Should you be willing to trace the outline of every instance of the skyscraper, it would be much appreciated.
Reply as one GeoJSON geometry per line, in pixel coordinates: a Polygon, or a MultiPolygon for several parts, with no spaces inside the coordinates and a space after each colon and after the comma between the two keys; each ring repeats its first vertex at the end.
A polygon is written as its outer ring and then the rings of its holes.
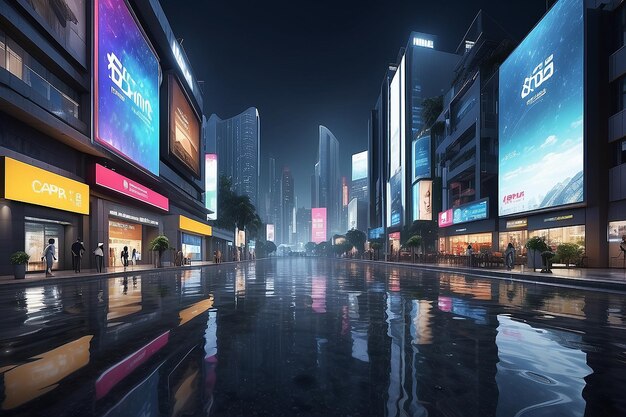
{"type": "Polygon", "coordinates": [[[339,172],[339,142],[330,130],[320,124],[319,131],[319,137],[318,160],[315,167],[315,185],[314,189],[315,197],[314,203],[316,207],[327,208],[328,227],[329,235],[342,232],[340,227],[341,203],[341,180],[339,172]]]}
{"type": "Polygon", "coordinates": [[[258,208],[259,200],[260,152],[260,120],[257,108],[251,107],[240,114],[224,121],[214,114],[209,118],[208,141],[216,143],[218,158],[219,175],[231,178],[233,191],[239,195],[245,195],[249,197],[251,202],[258,208]]]}
{"type": "Polygon", "coordinates": [[[293,213],[295,205],[294,196],[294,180],[289,167],[284,167],[283,170],[281,180],[281,224],[280,231],[281,243],[285,244],[289,244],[293,229],[293,213]]]}
{"type": "Polygon", "coordinates": [[[368,152],[366,151],[365,151],[352,155],[352,171],[350,195],[350,201],[355,198],[356,198],[360,201],[367,203],[369,201],[368,184],[368,152]]]}

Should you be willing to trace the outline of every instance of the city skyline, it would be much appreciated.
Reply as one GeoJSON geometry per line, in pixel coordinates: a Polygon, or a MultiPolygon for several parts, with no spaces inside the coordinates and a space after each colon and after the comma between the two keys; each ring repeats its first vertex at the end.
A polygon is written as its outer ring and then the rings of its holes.
{"type": "Polygon", "coordinates": [[[160,0],[173,28],[193,66],[196,79],[204,81],[205,111],[207,117],[214,113],[223,118],[231,117],[252,106],[257,107],[261,118],[261,181],[266,184],[267,161],[270,155],[276,159],[278,166],[288,165],[292,168],[299,205],[310,207],[310,167],[316,160],[319,124],[327,126],[340,140],[340,170],[342,176],[350,176],[351,155],[367,148],[369,111],[374,107],[381,80],[389,63],[393,63],[412,31],[435,34],[437,49],[450,52],[455,50],[465,31],[480,8],[502,24],[518,43],[547,10],[545,1],[515,1],[504,4],[483,1],[471,4],[453,0],[448,9],[454,9],[455,13],[444,13],[438,5],[403,2],[391,8],[384,4],[348,2],[339,7],[327,1],[297,8],[290,3],[252,4],[243,9],[233,2],[212,5],[160,0]],[[291,161],[295,155],[302,159],[297,163],[291,161]]]}

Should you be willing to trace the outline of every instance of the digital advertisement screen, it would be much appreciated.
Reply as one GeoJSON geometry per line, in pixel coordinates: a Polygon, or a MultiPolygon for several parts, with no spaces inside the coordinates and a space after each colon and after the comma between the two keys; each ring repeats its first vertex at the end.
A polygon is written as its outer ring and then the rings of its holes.
{"type": "Polygon", "coordinates": [[[217,220],[218,205],[217,201],[218,179],[217,154],[205,154],[205,207],[213,213],[207,215],[207,220],[217,220]]]}
{"type": "Polygon", "coordinates": [[[358,180],[360,179],[367,178],[368,174],[368,153],[369,152],[365,151],[360,153],[352,155],[352,181],[358,180]]]}
{"type": "Polygon", "coordinates": [[[274,224],[267,224],[266,227],[266,240],[269,241],[274,242],[275,240],[275,228],[274,224]]]}
{"type": "Polygon", "coordinates": [[[327,208],[312,208],[311,212],[312,214],[312,241],[317,244],[323,242],[327,240],[327,208]]]}
{"type": "Polygon", "coordinates": [[[430,141],[431,139],[429,134],[420,137],[413,141],[412,153],[413,167],[413,182],[422,178],[431,178],[431,172],[430,141]]]}
{"type": "Polygon", "coordinates": [[[192,170],[198,176],[200,176],[200,155],[199,151],[200,143],[200,122],[198,117],[189,102],[178,80],[171,73],[168,78],[169,82],[169,151],[186,166],[192,170]]]}
{"type": "Polygon", "coordinates": [[[389,144],[390,156],[389,167],[391,176],[399,169],[401,163],[400,160],[400,69],[398,69],[393,78],[390,85],[389,100],[390,100],[389,109],[389,144]]]}
{"type": "Polygon", "coordinates": [[[117,153],[136,165],[156,175],[159,173],[159,83],[160,69],[158,60],[133,17],[124,0],[97,0],[94,10],[94,140],[117,153]]]}
{"type": "Polygon", "coordinates": [[[433,220],[432,215],[432,181],[427,180],[423,180],[418,183],[419,185],[419,199],[418,203],[419,209],[419,220],[425,220],[429,221],[433,220]]]}
{"type": "Polygon", "coordinates": [[[584,49],[584,17],[582,0],[559,0],[502,65],[499,76],[499,215],[506,215],[583,202],[584,180],[583,101],[584,69],[583,61],[584,49]]]}
{"type": "Polygon", "coordinates": [[[392,227],[402,225],[402,213],[403,209],[402,200],[402,172],[398,172],[391,178],[390,182],[391,204],[391,219],[390,226],[392,227]]]}
{"type": "Polygon", "coordinates": [[[412,187],[412,220],[414,221],[419,220],[419,183],[415,183],[412,187]]]}
{"type": "Polygon", "coordinates": [[[457,225],[456,224],[486,219],[488,218],[488,199],[484,199],[479,201],[460,206],[453,209],[453,224],[457,225]]]}

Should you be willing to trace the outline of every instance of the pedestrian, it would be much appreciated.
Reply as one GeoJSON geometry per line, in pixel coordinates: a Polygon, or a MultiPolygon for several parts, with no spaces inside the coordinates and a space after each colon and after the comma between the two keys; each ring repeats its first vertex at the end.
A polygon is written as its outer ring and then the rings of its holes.
{"type": "Polygon", "coordinates": [[[85,248],[82,242],[80,236],[71,246],[72,260],[74,272],[77,273],[81,272],[81,262],[84,251],[85,253],[85,248]]]}
{"type": "Polygon", "coordinates": [[[183,253],[180,249],[177,253],[176,258],[178,261],[177,265],[179,266],[183,266],[185,264],[184,259],[183,253]]]}
{"type": "Polygon", "coordinates": [[[55,253],[55,239],[48,239],[48,244],[45,248],[42,254],[42,262],[45,258],[46,266],[46,276],[53,276],[52,271],[53,262],[57,260],[55,253]]]}
{"type": "Polygon", "coordinates": [[[98,247],[93,252],[95,256],[96,264],[96,271],[100,273],[101,271],[102,273],[104,252],[103,243],[98,243],[98,247]]]}
{"type": "Polygon", "coordinates": [[[512,270],[514,266],[515,256],[515,250],[512,244],[513,243],[508,243],[507,249],[505,251],[505,264],[508,271],[512,270]]]}
{"type": "Polygon", "coordinates": [[[220,250],[219,249],[216,251],[216,255],[217,263],[222,263],[222,254],[220,250]]]}
{"type": "Polygon", "coordinates": [[[121,260],[125,270],[128,265],[129,264],[128,261],[129,257],[128,248],[127,246],[124,246],[122,251],[121,254],[121,260]]]}
{"type": "Polygon", "coordinates": [[[622,238],[622,240],[620,244],[620,250],[621,250],[623,255],[626,257],[626,235],[623,235],[622,238]]]}
{"type": "Polygon", "coordinates": [[[472,244],[468,244],[467,251],[466,249],[466,254],[468,258],[468,267],[472,267],[473,263],[472,261],[473,253],[473,249],[471,245],[472,244]]]}
{"type": "Polygon", "coordinates": [[[136,264],[137,252],[136,248],[133,248],[131,255],[131,262],[134,267],[136,264]]]}

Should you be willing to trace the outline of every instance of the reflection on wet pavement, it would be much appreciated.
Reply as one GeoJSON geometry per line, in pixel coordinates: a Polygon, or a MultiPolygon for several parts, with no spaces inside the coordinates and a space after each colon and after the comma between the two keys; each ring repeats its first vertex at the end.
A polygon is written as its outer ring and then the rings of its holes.
{"type": "Polygon", "coordinates": [[[510,416],[626,416],[626,349],[625,294],[585,291],[422,271],[409,268],[317,259],[292,258],[181,271],[141,274],[90,281],[0,289],[0,334],[1,414],[23,416],[510,416]]]}

